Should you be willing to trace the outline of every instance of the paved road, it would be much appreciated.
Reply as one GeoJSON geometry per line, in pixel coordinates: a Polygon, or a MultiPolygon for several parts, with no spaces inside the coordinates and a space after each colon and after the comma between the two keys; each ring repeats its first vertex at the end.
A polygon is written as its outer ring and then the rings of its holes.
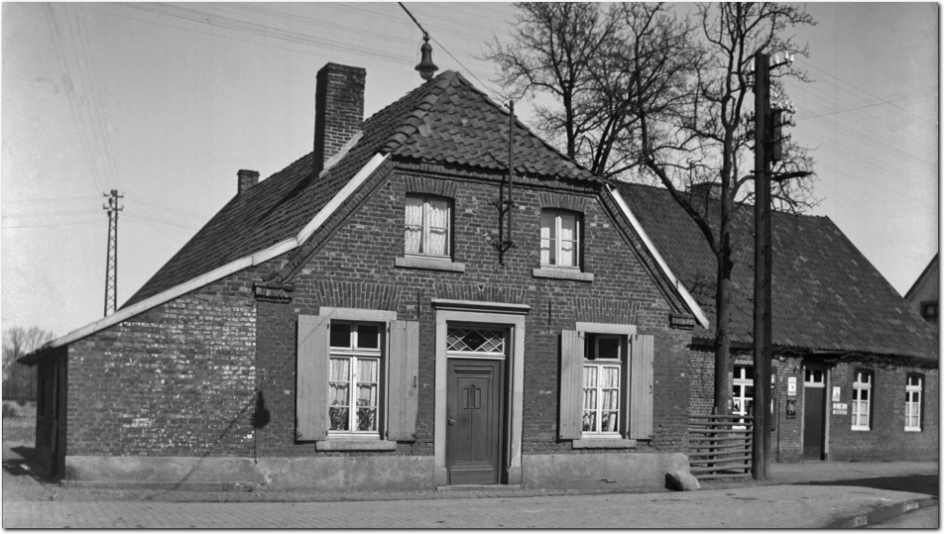
{"type": "Polygon", "coordinates": [[[71,502],[3,501],[3,528],[285,528],[428,528],[591,528],[777,528],[821,528],[839,519],[867,512],[879,506],[926,495],[862,487],[764,486],[682,493],[581,495],[508,498],[457,498],[426,500],[353,502],[295,502],[189,503],[124,501],[71,502]]]}
{"type": "Polygon", "coordinates": [[[881,529],[889,529],[893,528],[910,529],[939,529],[939,522],[940,510],[939,506],[932,506],[913,511],[881,523],[870,525],[866,528],[881,529]]]}

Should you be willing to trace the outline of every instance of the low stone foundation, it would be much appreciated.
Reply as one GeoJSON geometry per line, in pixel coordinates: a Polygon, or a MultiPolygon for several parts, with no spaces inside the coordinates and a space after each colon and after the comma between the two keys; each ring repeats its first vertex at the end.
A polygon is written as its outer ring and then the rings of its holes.
{"type": "MultiPolygon", "coordinates": [[[[90,487],[123,487],[196,490],[236,490],[247,488],[274,490],[303,489],[313,491],[378,490],[434,490],[434,456],[386,456],[291,458],[264,458],[257,461],[248,458],[196,457],[130,457],[70,456],[66,458],[66,484],[90,487]]],[[[689,472],[688,457],[679,453],[641,453],[637,454],[527,455],[523,457],[523,488],[572,489],[601,489],[655,491],[664,490],[666,473],[677,470],[689,472]]]]}
{"type": "Polygon", "coordinates": [[[589,455],[561,454],[524,456],[523,461],[523,486],[529,488],[583,489],[598,488],[624,489],[658,491],[665,488],[665,477],[668,472],[678,470],[689,472],[690,468],[687,457],[680,453],[641,453],[637,454],[593,454],[589,455]]]}

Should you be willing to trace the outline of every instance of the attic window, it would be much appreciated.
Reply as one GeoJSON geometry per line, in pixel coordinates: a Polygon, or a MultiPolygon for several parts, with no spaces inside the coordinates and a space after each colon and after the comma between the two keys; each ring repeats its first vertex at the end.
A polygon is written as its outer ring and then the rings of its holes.
{"type": "Polygon", "coordinates": [[[451,259],[451,203],[448,199],[426,196],[415,196],[411,195],[406,197],[405,222],[405,255],[432,257],[446,259],[451,259]]]}

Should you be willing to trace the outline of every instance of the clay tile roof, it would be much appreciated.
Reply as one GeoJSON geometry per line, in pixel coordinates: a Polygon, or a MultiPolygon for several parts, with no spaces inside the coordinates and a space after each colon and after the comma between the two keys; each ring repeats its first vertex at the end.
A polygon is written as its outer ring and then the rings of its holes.
{"type": "MultiPolygon", "coordinates": [[[[488,170],[504,170],[507,156],[508,114],[455,71],[446,71],[378,112],[364,122],[362,137],[339,162],[320,178],[313,175],[312,154],[306,155],[231,200],[122,307],[128,306],[295,236],[376,153],[390,154],[398,158],[447,163],[488,170]]],[[[515,169],[539,178],[598,181],[596,177],[564,156],[532,133],[520,122],[515,123],[515,169]]]]}
{"type": "MultiPolygon", "coordinates": [[[[853,352],[912,357],[936,361],[938,357],[936,332],[896,291],[829,218],[775,212],[772,217],[773,259],[773,344],[786,349],[853,352]]],[[[618,189],[672,270],[691,292],[714,326],[715,259],[700,231],[665,189],[635,184],[617,183],[618,189]]],[[[730,332],[734,343],[753,343],[753,208],[740,209],[732,229],[732,240],[736,243],[730,332]]],[[[715,334],[699,329],[695,337],[710,338],[715,334]]]]}

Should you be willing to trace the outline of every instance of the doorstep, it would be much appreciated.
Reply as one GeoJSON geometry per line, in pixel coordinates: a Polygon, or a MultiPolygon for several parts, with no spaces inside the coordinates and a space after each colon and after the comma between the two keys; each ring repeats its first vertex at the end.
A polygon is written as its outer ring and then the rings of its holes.
{"type": "Polygon", "coordinates": [[[466,484],[464,485],[452,485],[438,486],[436,487],[437,491],[466,491],[513,490],[521,490],[521,484],[466,484]]]}

